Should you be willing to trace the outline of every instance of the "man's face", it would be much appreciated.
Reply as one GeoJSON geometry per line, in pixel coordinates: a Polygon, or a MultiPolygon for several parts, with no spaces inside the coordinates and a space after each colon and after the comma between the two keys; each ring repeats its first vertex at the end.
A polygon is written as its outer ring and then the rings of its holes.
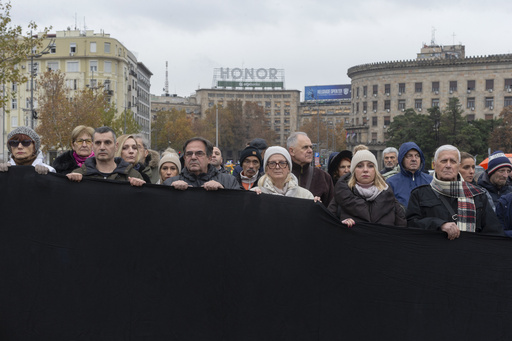
{"type": "Polygon", "coordinates": [[[292,161],[302,166],[311,163],[313,159],[313,152],[311,140],[307,137],[303,135],[298,135],[297,142],[295,146],[289,148],[290,156],[291,154],[292,161]]]}
{"type": "Polygon", "coordinates": [[[188,170],[190,172],[197,175],[207,172],[208,167],[211,157],[207,157],[206,152],[206,147],[204,143],[200,141],[191,141],[186,147],[184,154],[185,166],[188,170]]]}
{"type": "Polygon", "coordinates": [[[397,164],[398,162],[396,153],[392,152],[390,153],[388,153],[384,154],[384,162],[385,168],[394,168],[397,164]]]}
{"type": "Polygon", "coordinates": [[[149,152],[144,146],[141,138],[136,138],[136,140],[138,148],[139,156],[139,160],[140,162],[144,162],[149,152]]]}
{"type": "Polygon", "coordinates": [[[507,179],[507,178],[511,173],[511,169],[508,167],[502,167],[495,171],[490,177],[490,182],[496,186],[496,187],[500,188],[506,185],[507,179]]]}
{"type": "Polygon", "coordinates": [[[458,153],[454,150],[449,150],[447,151],[443,151],[439,153],[437,161],[434,162],[434,167],[436,176],[439,180],[446,181],[456,181],[459,169],[458,153]]]}
{"type": "Polygon", "coordinates": [[[249,156],[244,159],[244,160],[242,164],[242,168],[243,168],[242,174],[247,177],[251,178],[256,174],[260,167],[260,163],[257,157],[255,156],[249,156]]]}
{"type": "Polygon", "coordinates": [[[222,164],[223,160],[221,152],[219,148],[215,147],[213,147],[213,153],[210,162],[213,166],[217,168],[222,164]]]}
{"type": "Polygon", "coordinates": [[[414,173],[415,172],[420,168],[421,162],[420,156],[419,152],[414,149],[410,149],[406,154],[403,159],[402,163],[405,169],[414,173]]]}
{"type": "Polygon", "coordinates": [[[93,150],[97,161],[104,162],[108,162],[113,160],[118,147],[114,141],[114,137],[111,131],[104,133],[93,133],[93,150]]]}

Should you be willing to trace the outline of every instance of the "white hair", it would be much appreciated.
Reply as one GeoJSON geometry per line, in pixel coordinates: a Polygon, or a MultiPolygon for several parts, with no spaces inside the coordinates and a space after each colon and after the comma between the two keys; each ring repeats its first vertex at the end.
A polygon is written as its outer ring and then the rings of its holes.
{"type": "Polygon", "coordinates": [[[287,142],[287,147],[288,149],[295,146],[297,144],[298,136],[301,135],[308,137],[308,135],[304,132],[294,132],[288,137],[287,142]]]}
{"type": "Polygon", "coordinates": [[[444,151],[457,151],[458,156],[458,160],[459,164],[461,160],[460,152],[455,146],[451,145],[442,145],[444,146],[440,146],[436,151],[434,157],[434,162],[438,162],[437,161],[440,153],[444,151]]]}
{"type": "Polygon", "coordinates": [[[398,150],[396,148],[392,147],[388,147],[384,149],[382,153],[383,153],[383,155],[390,153],[395,153],[397,157],[398,155],[398,150]]]}

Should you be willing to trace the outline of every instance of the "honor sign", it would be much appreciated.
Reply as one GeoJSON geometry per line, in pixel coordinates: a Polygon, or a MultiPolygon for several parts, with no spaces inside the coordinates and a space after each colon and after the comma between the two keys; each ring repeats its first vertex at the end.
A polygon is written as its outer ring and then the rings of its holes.
{"type": "Polygon", "coordinates": [[[284,70],[280,69],[270,68],[216,68],[214,71],[214,87],[244,88],[248,87],[253,88],[284,88],[284,70]]]}

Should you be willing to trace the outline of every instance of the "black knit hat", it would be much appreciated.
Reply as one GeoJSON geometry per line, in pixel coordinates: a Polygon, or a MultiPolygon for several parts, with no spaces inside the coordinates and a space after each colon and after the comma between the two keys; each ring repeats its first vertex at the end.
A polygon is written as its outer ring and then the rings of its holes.
{"type": "Polygon", "coordinates": [[[260,163],[260,165],[262,164],[262,160],[260,152],[259,152],[258,148],[253,147],[251,146],[247,146],[241,153],[240,160],[240,164],[242,164],[247,157],[252,156],[256,156],[258,159],[260,163]]]}

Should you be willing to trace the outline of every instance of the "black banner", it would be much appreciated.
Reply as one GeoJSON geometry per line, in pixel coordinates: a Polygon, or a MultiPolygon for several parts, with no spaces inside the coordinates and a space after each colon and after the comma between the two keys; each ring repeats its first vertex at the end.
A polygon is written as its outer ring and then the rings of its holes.
{"type": "Polygon", "coordinates": [[[459,239],[450,242],[444,233],[365,224],[359,224],[350,229],[343,226],[320,205],[307,200],[228,190],[213,192],[196,189],[177,191],[165,186],[148,185],[138,188],[126,184],[91,179],[74,184],[58,174],[38,175],[32,167],[17,166],[0,175],[2,221],[0,229],[0,340],[400,340],[511,340],[512,332],[509,321],[512,314],[512,245],[510,239],[463,233],[459,239]]]}

